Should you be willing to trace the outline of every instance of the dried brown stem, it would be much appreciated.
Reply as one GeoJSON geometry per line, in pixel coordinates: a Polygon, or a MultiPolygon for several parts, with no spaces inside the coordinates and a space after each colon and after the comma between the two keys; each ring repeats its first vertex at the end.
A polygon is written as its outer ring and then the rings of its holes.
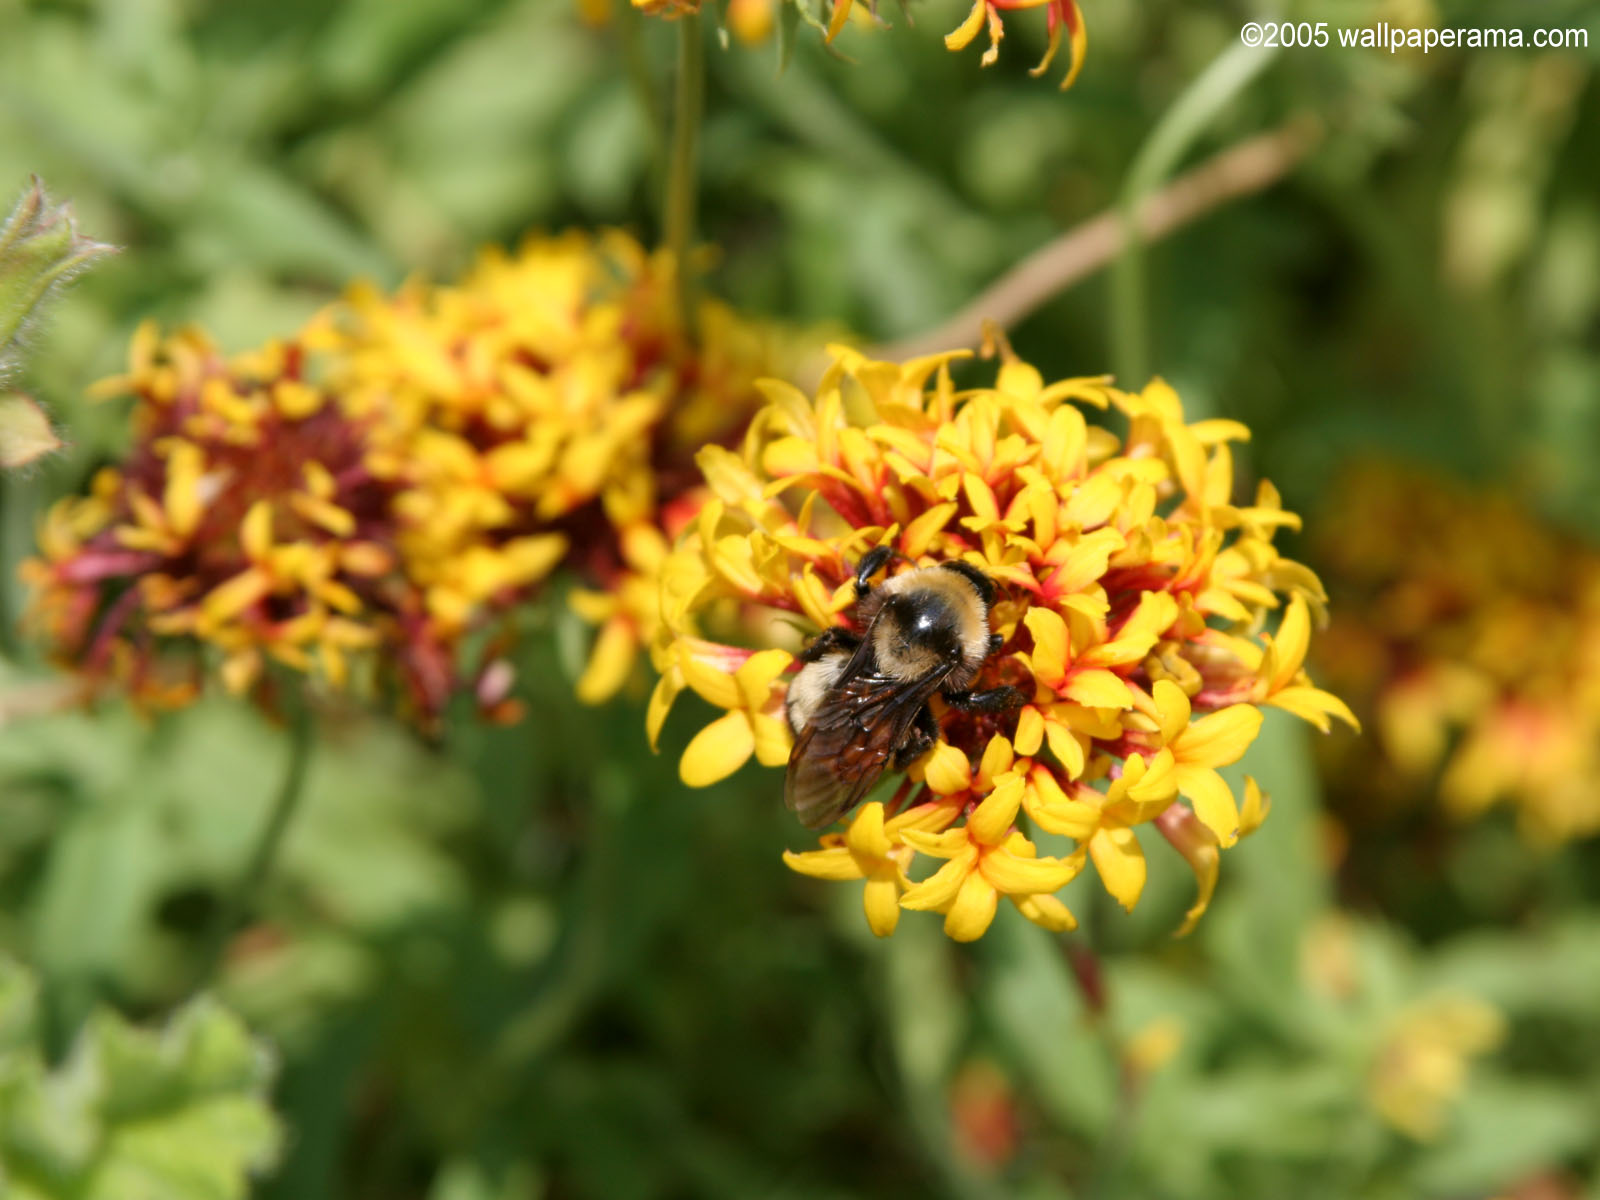
{"type": "MultiPolygon", "coordinates": [[[[986,321],[1009,329],[1059,293],[1109,264],[1121,253],[1132,230],[1117,209],[1107,210],[1059,236],[1007,272],[952,317],[931,330],[869,349],[874,358],[899,361],[923,355],[979,346],[986,321]]],[[[1234,199],[1261,191],[1284,177],[1321,138],[1321,126],[1314,118],[1300,117],[1275,130],[1245,140],[1189,170],[1143,200],[1133,224],[1144,242],[1159,239],[1234,199]]]]}

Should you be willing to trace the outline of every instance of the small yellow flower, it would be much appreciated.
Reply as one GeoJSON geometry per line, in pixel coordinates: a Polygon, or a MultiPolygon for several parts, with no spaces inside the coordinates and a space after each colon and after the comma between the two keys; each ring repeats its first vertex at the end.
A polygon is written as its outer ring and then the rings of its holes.
{"type": "MultiPolygon", "coordinates": [[[[1192,865],[1202,895],[1185,928],[1200,916],[1215,884],[1218,854],[1264,818],[1265,800],[1250,782],[1241,807],[1216,769],[1237,761],[1257,735],[1268,702],[1324,725],[1343,705],[1313,687],[1301,664],[1310,638],[1309,605],[1323,600],[1316,576],[1272,550],[1273,533],[1294,523],[1265,485],[1248,508],[1233,505],[1230,442],[1247,432],[1231,421],[1185,422],[1177,395],[1160,380],[1132,395],[1094,377],[1049,383],[1005,350],[994,387],[956,391],[946,354],[903,364],[878,363],[839,347],[813,398],[774,382],[739,451],[708,447],[698,459],[709,494],[661,568],[661,625],[652,657],[662,674],[647,718],[653,743],[674,699],[689,686],[727,712],[687,748],[680,770],[692,782],[720,778],[762,750],[759,716],[779,723],[792,670],[764,664],[759,688],[745,666],[753,651],[706,638],[706,623],[761,645],[777,621],[861,631],[855,615],[854,566],[871,547],[888,546],[901,556],[894,569],[960,560],[986,573],[998,588],[989,623],[999,643],[973,687],[1015,687],[1029,702],[1012,711],[977,716],[935,708],[940,737],[884,804],[885,824],[932,803],[956,806],[940,831],[909,829],[886,852],[852,857],[850,871],[913,879],[901,906],[944,913],[949,935],[968,941],[986,931],[1004,894],[1036,924],[1067,929],[1073,918],[1054,893],[1088,863],[1125,908],[1138,903],[1149,870],[1136,828],[1156,821],[1192,865]],[[1116,405],[1130,417],[1127,442],[1087,423],[1080,408],[1116,405]],[[1040,857],[1029,831],[1033,827],[1077,843],[1065,857],[1040,857]],[[945,864],[921,879],[902,860],[905,847],[945,864]],[[1275,638],[1261,629],[1285,593],[1290,603],[1275,638]]],[[[778,729],[770,726],[765,763],[784,762],[778,729]]]]}
{"type": "Polygon", "coordinates": [[[781,698],[774,698],[770,685],[790,666],[793,657],[782,649],[754,652],[730,674],[696,657],[687,646],[681,648],[679,666],[686,684],[713,705],[727,709],[725,715],[701,730],[686,748],[679,769],[684,782],[692,787],[707,786],[733,773],[754,754],[763,765],[774,766],[786,763],[792,741],[782,714],[781,698]]]}
{"type": "Polygon", "coordinates": [[[1065,860],[1038,856],[1036,846],[1013,827],[1026,785],[1021,775],[1010,773],[995,782],[992,790],[973,808],[963,826],[940,833],[906,832],[905,841],[916,850],[947,861],[935,874],[910,888],[900,901],[904,908],[945,913],[945,933],[956,941],[972,941],[982,936],[994,918],[999,897],[1005,894],[1030,920],[1056,932],[1076,928],[1076,919],[1053,894],[1077,875],[1082,867],[1081,855],[1065,860]]]}
{"type": "Polygon", "coordinates": [[[881,802],[868,802],[858,811],[845,835],[825,835],[821,849],[797,853],[785,851],[784,862],[797,872],[817,878],[836,880],[864,879],[863,904],[868,924],[876,936],[892,935],[898,923],[901,894],[911,886],[905,874],[915,852],[905,837],[915,833],[937,834],[960,815],[959,805],[936,800],[913,808],[886,822],[881,802]]]}
{"type": "Polygon", "coordinates": [[[1444,1128],[1451,1104],[1464,1088],[1471,1058],[1492,1050],[1504,1037],[1504,1020],[1497,1009],[1473,997],[1446,994],[1427,998],[1404,1010],[1385,1033],[1368,1081],[1369,1100],[1385,1122],[1417,1141],[1434,1140],[1444,1128]]]}

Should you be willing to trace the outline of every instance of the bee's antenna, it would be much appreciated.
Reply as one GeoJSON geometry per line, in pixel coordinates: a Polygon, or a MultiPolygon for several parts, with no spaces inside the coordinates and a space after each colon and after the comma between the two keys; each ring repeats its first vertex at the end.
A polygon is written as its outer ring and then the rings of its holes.
{"type": "Polygon", "coordinates": [[[858,563],[855,577],[856,593],[858,600],[866,595],[871,588],[870,579],[893,558],[898,556],[898,552],[891,546],[881,545],[868,552],[858,563]]]}

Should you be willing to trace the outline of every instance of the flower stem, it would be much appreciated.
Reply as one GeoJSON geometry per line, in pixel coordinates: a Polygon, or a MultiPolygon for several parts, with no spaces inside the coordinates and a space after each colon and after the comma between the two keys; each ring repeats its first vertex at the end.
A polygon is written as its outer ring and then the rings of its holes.
{"type": "Polygon", "coordinates": [[[690,13],[678,21],[678,51],[673,114],[673,130],[664,209],[665,243],[673,255],[679,288],[680,306],[686,330],[694,331],[693,285],[689,260],[692,246],[697,195],[697,157],[704,88],[704,37],[699,13],[690,13]]]}
{"type": "Polygon", "coordinates": [[[631,4],[622,6],[620,26],[620,40],[631,86],[641,114],[648,127],[651,141],[650,190],[653,195],[662,184],[667,153],[665,118],[640,33],[641,14],[631,4]]]}
{"type": "Polygon", "coordinates": [[[299,701],[295,706],[289,733],[290,741],[288,766],[244,871],[231,893],[223,899],[211,924],[196,987],[205,987],[213,983],[222,963],[229,940],[248,916],[263,885],[273,868],[291,822],[302,801],[314,737],[312,715],[308,704],[299,701]]]}

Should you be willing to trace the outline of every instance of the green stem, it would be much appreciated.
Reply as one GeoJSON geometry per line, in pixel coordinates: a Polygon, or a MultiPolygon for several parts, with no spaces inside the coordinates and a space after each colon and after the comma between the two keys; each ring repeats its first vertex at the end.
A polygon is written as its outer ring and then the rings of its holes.
{"type": "Polygon", "coordinates": [[[678,279],[681,310],[686,328],[692,331],[694,323],[693,290],[690,265],[697,195],[697,156],[704,86],[704,37],[699,13],[692,13],[678,20],[679,39],[673,117],[674,122],[664,210],[665,243],[673,255],[678,279]]]}
{"type": "Polygon", "coordinates": [[[283,778],[245,869],[234,889],[220,904],[208,934],[198,982],[199,988],[211,984],[219,971],[229,940],[247,918],[276,861],[291,822],[303,799],[314,737],[314,727],[309,704],[296,702],[290,730],[289,762],[283,778]]]}
{"type": "Polygon", "coordinates": [[[662,185],[667,154],[665,116],[640,33],[640,24],[645,19],[631,4],[622,6],[620,37],[624,59],[635,98],[649,131],[651,143],[650,188],[653,196],[662,185]]]}
{"type": "Polygon", "coordinates": [[[1144,239],[1135,216],[1146,197],[1162,185],[1212,121],[1272,60],[1275,50],[1234,45],[1220,55],[1174,100],[1141,146],[1130,166],[1119,203],[1126,236],[1112,278],[1112,333],[1114,370],[1122,387],[1142,387],[1150,371],[1147,293],[1143,262],[1144,239]]]}

